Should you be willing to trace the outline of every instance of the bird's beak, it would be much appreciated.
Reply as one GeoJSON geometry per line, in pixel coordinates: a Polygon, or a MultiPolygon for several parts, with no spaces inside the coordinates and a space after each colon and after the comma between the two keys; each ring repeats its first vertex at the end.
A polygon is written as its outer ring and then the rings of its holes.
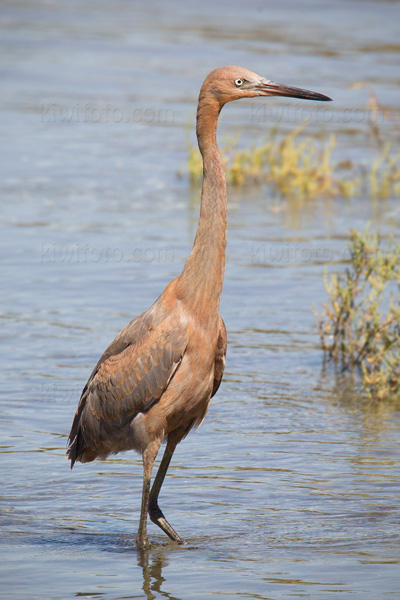
{"type": "Polygon", "coordinates": [[[329,97],[319,93],[303,89],[284,85],[266,80],[262,80],[257,84],[256,84],[254,89],[262,96],[283,96],[303,99],[323,101],[329,101],[333,100],[329,97]]]}

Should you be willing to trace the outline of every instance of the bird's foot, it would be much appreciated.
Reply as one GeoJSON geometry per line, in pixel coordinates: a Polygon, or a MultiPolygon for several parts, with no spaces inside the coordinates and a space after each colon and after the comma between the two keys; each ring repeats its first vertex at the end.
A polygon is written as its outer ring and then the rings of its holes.
{"type": "Polygon", "coordinates": [[[172,540],[178,543],[178,544],[185,545],[187,542],[181,538],[173,528],[168,522],[165,517],[158,505],[159,504],[149,504],[149,514],[151,521],[160,527],[168,536],[172,540]]]}

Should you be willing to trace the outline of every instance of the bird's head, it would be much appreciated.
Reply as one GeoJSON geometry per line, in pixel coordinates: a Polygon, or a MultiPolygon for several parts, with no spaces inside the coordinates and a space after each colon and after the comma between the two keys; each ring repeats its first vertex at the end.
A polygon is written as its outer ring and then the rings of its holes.
{"type": "Polygon", "coordinates": [[[214,99],[218,101],[220,108],[228,102],[243,98],[252,98],[258,96],[284,96],[310,100],[329,101],[332,99],[325,95],[307,90],[275,83],[241,67],[233,66],[218,68],[210,72],[206,78],[201,89],[200,96],[209,95],[214,99]]]}

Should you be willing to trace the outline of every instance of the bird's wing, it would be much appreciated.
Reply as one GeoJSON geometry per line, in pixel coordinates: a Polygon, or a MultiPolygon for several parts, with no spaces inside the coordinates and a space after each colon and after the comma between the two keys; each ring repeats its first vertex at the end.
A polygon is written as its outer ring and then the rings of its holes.
{"type": "Polygon", "coordinates": [[[212,395],[213,397],[219,388],[221,382],[225,367],[227,346],[227,334],[225,325],[223,320],[221,316],[219,318],[219,334],[216,351],[215,358],[214,377],[214,381],[212,395]]]}
{"type": "Polygon", "coordinates": [[[71,468],[75,460],[82,458],[83,452],[87,449],[87,455],[97,455],[96,451],[116,430],[121,429],[140,412],[146,412],[159,400],[179,366],[186,348],[187,340],[185,329],[179,321],[169,317],[156,324],[148,311],[129,324],[109,346],[97,364],[84,389],[76,412],[70,434],[67,455],[71,460],[71,468]]]}

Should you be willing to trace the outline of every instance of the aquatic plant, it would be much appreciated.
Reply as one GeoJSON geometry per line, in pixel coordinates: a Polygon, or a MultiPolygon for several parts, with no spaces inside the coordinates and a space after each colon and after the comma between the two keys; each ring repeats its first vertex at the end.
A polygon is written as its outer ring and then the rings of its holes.
{"type": "MultiPolygon", "coordinates": [[[[272,131],[269,141],[258,146],[251,146],[238,150],[238,139],[230,139],[221,149],[228,184],[239,186],[246,184],[269,184],[275,193],[288,198],[309,199],[339,196],[348,198],[365,194],[374,199],[400,196],[400,153],[393,155],[390,145],[386,144],[369,168],[358,165],[349,160],[334,162],[332,158],[332,152],[336,145],[335,135],[330,136],[328,142],[322,145],[311,137],[300,138],[304,125],[279,138],[276,129],[272,131]]],[[[190,181],[194,184],[200,183],[202,176],[202,166],[201,157],[197,148],[189,143],[188,152],[188,171],[190,181]]]]}
{"type": "MultiPolygon", "coordinates": [[[[270,184],[276,192],[283,196],[295,196],[305,198],[311,198],[341,194],[346,196],[352,193],[353,182],[337,178],[333,172],[335,167],[332,162],[331,154],[336,142],[334,136],[330,136],[329,143],[320,148],[311,138],[299,139],[299,135],[305,126],[300,126],[278,140],[278,132],[276,128],[271,131],[269,141],[258,146],[251,146],[242,150],[238,150],[238,139],[228,141],[221,150],[225,167],[227,182],[235,186],[240,186],[248,182],[270,184]]],[[[192,183],[200,182],[202,176],[201,161],[197,148],[190,145],[189,150],[188,166],[189,176],[192,183]]]]}
{"type": "Polygon", "coordinates": [[[386,249],[377,235],[366,231],[362,234],[354,230],[350,233],[349,252],[349,265],[343,274],[325,277],[325,284],[329,297],[321,315],[317,315],[322,347],[326,357],[334,361],[342,371],[359,368],[363,388],[370,397],[379,400],[391,397],[400,398],[400,245],[392,239],[387,240],[386,249]]]}
{"type": "Polygon", "coordinates": [[[369,194],[373,200],[387,198],[392,195],[400,197],[400,152],[393,156],[391,153],[391,145],[386,143],[380,155],[372,164],[368,173],[368,180],[369,194]]]}

